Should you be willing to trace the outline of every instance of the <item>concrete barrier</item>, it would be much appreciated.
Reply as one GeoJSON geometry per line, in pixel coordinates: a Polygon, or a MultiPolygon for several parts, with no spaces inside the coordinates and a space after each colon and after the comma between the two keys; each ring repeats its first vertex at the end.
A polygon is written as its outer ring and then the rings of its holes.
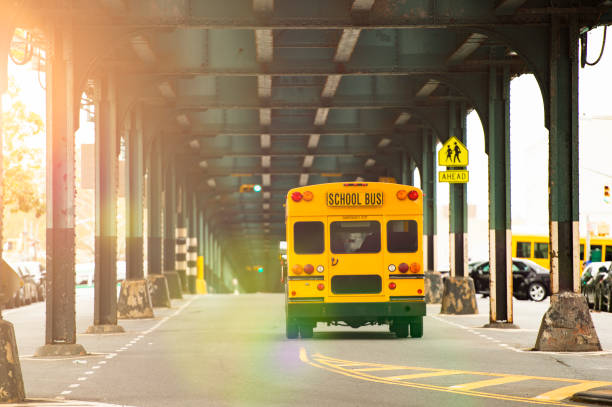
{"type": "Polygon", "coordinates": [[[425,302],[429,304],[437,304],[441,303],[443,292],[443,281],[441,273],[430,271],[426,271],[424,277],[424,282],[425,302]]]}
{"type": "Polygon", "coordinates": [[[118,318],[127,319],[154,318],[154,316],[151,298],[147,282],[148,281],[144,280],[124,280],[121,284],[121,290],[117,306],[118,318]]]}
{"type": "Polygon", "coordinates": [[[166,278],[170,297],[172,299],[183,299],[182,292],[182,285],[180,277],[178,273],[174,271],[166,271],[163,273],[166,278]]]}
{"type": "Polygon", "coordinates": [[[551,296],[550,305],[542,320],[534,350],[541,351],[566,352],[601,351],[602,348],[593,324],[586,299],[583,295],[571,292],[565,292],[551,296]]]}
{"type": "Polygon", "coordinates": [[[475,293],[475,288],[473,280],[471,277],[449,277],[444,280],[444,289],[442,299],[441,314],[453,314],[457,315],[468,314],[477,314],[478,310],[475,293]]]}
{"type": "Polygon", "coordinates": [[[11,403],[22,402],[25,398],[25,392],[18,352],[13,325],[9,322],[2,320],[0,316],[0,390],[0,402],[5,403],[11,403]]]}
{"type": "Polygon", "coordinates": [[[171,299],[167,279],[164,274],[149,274],[147,278],[151,299],[153,307],[162,307],[171,308],[171,299]]]}

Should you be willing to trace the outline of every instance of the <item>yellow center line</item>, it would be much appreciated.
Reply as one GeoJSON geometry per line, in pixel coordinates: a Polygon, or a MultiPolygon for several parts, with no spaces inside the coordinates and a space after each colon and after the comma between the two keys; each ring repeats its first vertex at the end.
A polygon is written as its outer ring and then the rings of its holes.
{"type": "Polygon", "coordinates": [[[543,400],[559,401],[571,396],[577,392],[589,390],[597,387],[612,386],[612,382],[594,381],[585,382],[559,388],[539,395],[534,399],[543,400]]]}
{"type": "Polygon", "coordinates": [[[510,375],[510,376],[495,378],[496,379],[482,380],[458,385],[450,386],[450,388],[456,389],[467,390],[471,390],[489,386],[511,383],[532,379],[528,376],[514,376],[510,375]]]}
{"type": "Polygon", "coordinates": [[[463,374],[463,371],[446,370],[442,370],[444,371],[433,372],[421,373],[406,375],[383,377],[383,379],[390,380],[403,380],[420,378],[435,377],[441,376],[452,375],[463,374]]]}
{"type": "Polygon", "coordinates": [[[353,369],[352,371],[358,372],[375,371],[396,370],[425,370],[418,368],[414,369],[409,367],[401,366],[384,366],[382,367],[373,367],[365,368],[353,369]]]}

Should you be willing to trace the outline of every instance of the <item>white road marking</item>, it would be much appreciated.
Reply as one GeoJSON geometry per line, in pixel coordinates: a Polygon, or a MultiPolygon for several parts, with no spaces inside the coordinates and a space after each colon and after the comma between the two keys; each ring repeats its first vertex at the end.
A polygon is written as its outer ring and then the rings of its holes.
{"type": "Polygon", "coordinates": [[[71,384],[67,387],[73,388],[76,388],[80,386],[80,384],[76,383],[75,384],[71,384]]]}
{"type": "Polygon", "coordinates": [[[59,394],[63,395],[67,395],[72,393],[72,391],[68,390],[64,390],[66,391],[63,391],[59,394]]]}
{"type": "Polygon", "coordinates": [[[80,377],[76,379],[79,381],[85,381],[89,378],[85,377],[80,377]]]}
{"type": "Polygon", "coordinates": [[[95,373],[94,371],[87,371],[85,372],[84,373],[84,374],[89,375],[91,375],[95,373]]]}

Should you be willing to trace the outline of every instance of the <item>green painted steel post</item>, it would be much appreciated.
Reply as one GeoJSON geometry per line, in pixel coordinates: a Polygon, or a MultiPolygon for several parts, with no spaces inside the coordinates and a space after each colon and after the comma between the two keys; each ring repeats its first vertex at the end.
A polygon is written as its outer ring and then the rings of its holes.
{"type": "Polygon", "coordinates": [[[96,111],[95,168],[96,178],[95,182],[96,232],[95,238],[94,305],[94,325],[117,325],[116,271],[117,251],[117,187],[116,183],[117,167],[118,138],[117,131],[117,107],[115,78],[112,73],[96,81],[96,111]]]}
{"type": "Polygon", "coordinates": [[[126,207],[126,278],[129,280],[144,280],[143,257],[143,220],[144,172],[143,151],[144,147],[143,132],[142,107],[138,103],[134,108],[131,115],[131,125],[127,133],[126,148],[126,197],[125,201],[126,207]]]}
{"type": "MultiPolygon", "coordinates": [[[[489,71],[489,102],[488,155],[489,177],[488,181],[489,203],[489,242],[490,274],[490,320],[491,324],[503,322],[513,323],[512,294],[511,220],[510,143],[510,100],[509,96],[510,76],[508,67],[490,66],[489,71]]],[[[500,48],[491,49],[491,59],[503,58],[505,49],[500,48]]]]}
{"type": "Polygon", "coordinates": [[[175,249],[176,241],[175,237],[176,221],[176,184],[174,162],[174,158],[172,154],[166,152],[164,200],[165,204],[164,209],[164,255],[163,259],[164,267],[164,271],[171,272],[175,271],[175,249]]]}
{"type": "MultiPolygon", "coordinates": [[[[467,275],[467,261],[468,263],[467,246],[467,187],[465,183],[458,184],[450,184],[449,210],[450,232],[450,275],[460,277],[467,275]]],[[[449,137],[454,136],[465,144],[466,140],[466,108],[463,103],[453,102],[449,102],[449,137]]]]}
{"type": "Polygon", "coordinates": [[[578,36],[576,24],[562,25],[559,17],[553,17],[550,36],[550,71],[549,112],[550,116],[549,149],[549,197],[551,272],[551,287],[553,293],[572,292],[579,292],[579,216],[578,117],[578,36]]]}
{"type": "Polygon", "coordinates": [[[149,164],[147,181],[148,185],[147,197],[148,243],[147,258],[148,275],[157,275],[161,274],[163,269],[162,260],[162,244],[163,240],[162,233],[162,225],[161,221],[162,209],[161,205],[162,199],[162,190],[163,182],[161,141],[158,137],[153,143],[149,156],[149,164]]]}
{"type": "Polygon", "coordinates": [[[434,135],[432,129],[424,129],[421,136],[423,145],[422,158],[422,163],[421,181],[424,198],[424,205],[423,210],[424,214],[423,223],[423,243],[424,269],[430,271],[437,271],[437,206],[436,202],[437,196],[437,178],[436,151],[437,139],[434,135]]]}

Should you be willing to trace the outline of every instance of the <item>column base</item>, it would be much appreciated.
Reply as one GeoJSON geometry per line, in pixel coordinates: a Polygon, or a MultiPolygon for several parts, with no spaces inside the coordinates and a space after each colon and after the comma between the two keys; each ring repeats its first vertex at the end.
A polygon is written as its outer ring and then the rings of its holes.
{"type": "Polygon", "coordinates": [[[116,324],[102,324],[96,325],[89,326],[85,332],[85,334],[104,334],[123,333],[125,332],[124,328],[116,324]]]}
{"type": "Polygon", "coordinates": [[[478,309],[476,300],[474,283],[472,277],[449,277],[444,280],[444,289],[442,299],[441,314],[452,314],[457,315],[474,314],[478,314],[478,309]]]}
{"type": "Polygon", "coordinates": [[[170,298],[173,299],[183,299],[180,277],[178,273],[174,271],[167,271],[163,273],[166,278],[168,286],[170,298]]]}
{"type": "Polygon", "coordinates": [[[197,293],[196,288],[196,276],[194,275],[188,275],[187,277],[187,281],[188,293],[192,294],[196,294],[197,293]]]}
{"type": "Polygon", "coordinates": [[[425,302],[429,304],[437,304],[441,303],[443,291],[443,280],[441,274],[437,272],[429,271],[425,271],[424,282],[425,302]]]}
{"type": "Polygon", "coordinates": [[[123,319],[132,319],[153,318],[154,316],[153,309],[149,292],[148,285],[146,280],[124,280],[121,284],[121,290],[117,305],[117,317],[123,319]]]}
{"type": "Polygon", "coordinates": [[[484,325],[483,328],[505,329],[519,329],[521,328],[513,323],[504,322],[500,321],[495,321],[484,325]]]}
{"type": "Polygon", "coordinates": [[[34,356],[37,357],[49,357],[72,356],[84,356],[88,354],[83,346],[79,344],[47,344],[40,347],[35,351],[34,356]]]}
{"type": "Polygon", "coordinates": [[[171,308],[171,302],[167,279],[165,275],[161,274],[149,274],[147,277],[151,299],[153,307],[162,307],[171,308]]]}
{"type": "Polygon", "coordinates": [[[2,390],[0,393],[0,403],[11,403],[20,402],[25,399],[25,394],[24,385],[16,341],[13,324],[8,321],[0,320],[0,366],[3,366],[0,370],[0,387],[2,390]]]}
{"type": "Polygon", "coordinates": [[[196,282],[196,293],[199,294],[207,294],[207,288],[206,281],[203,279],[197,279],[196,282]]]}
{"type": "Polygon", "coordinates": [[[569,352],[602,351],[601,345],[594,327],[585,297],[580,294],[569,292],[565,292],[551,296],[550,305],[542,320],[534,350],[538,351],[569,352]]]}
{"type": "Polygon", "coordinates": [[[186,293],[190,292],[188,291],[187,280],[186,271],[184,270],[177,270],[178,276],[179,274],[181,287],[182,292],[186,293]]]}

